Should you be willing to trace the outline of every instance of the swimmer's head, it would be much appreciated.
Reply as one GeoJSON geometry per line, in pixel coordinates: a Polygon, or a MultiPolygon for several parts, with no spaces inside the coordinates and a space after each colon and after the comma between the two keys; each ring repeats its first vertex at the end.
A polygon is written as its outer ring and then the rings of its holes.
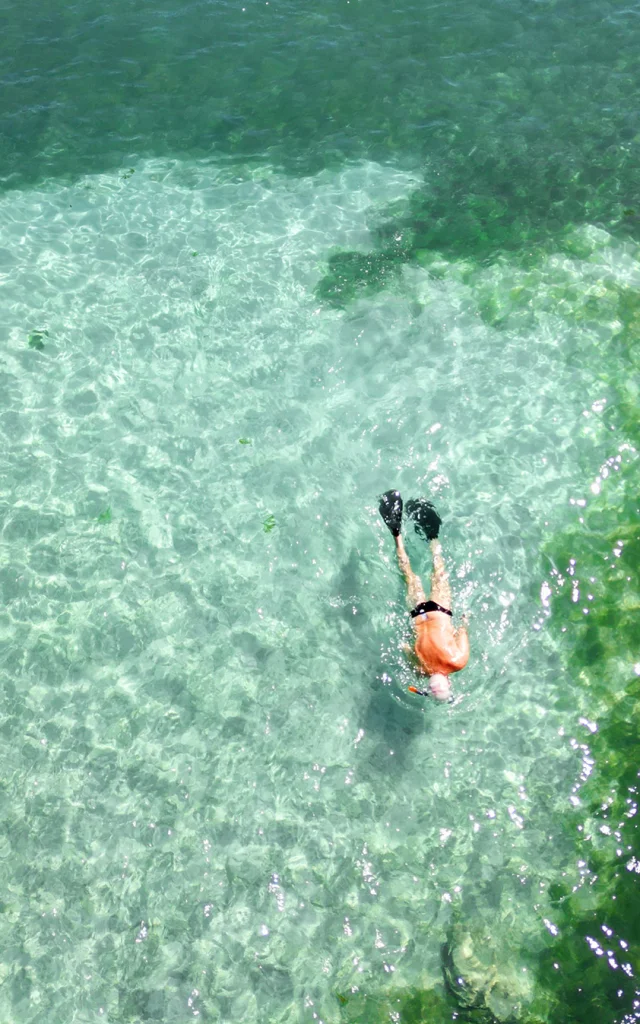
{"type": "Polygon", "coordinates": [[[447,675],[440,673],[434,673],[429,678],[428,691],[431,696],[440,701],[447,701],[451,698],[452,694],[449,678],[447,675]]]}

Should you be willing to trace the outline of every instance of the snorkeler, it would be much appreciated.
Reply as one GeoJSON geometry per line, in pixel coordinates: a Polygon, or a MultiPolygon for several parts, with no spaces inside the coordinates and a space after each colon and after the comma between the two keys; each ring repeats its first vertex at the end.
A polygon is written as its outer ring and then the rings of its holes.
{"type": "MultiPolygon", "coordinates": [[[[415,655],[417,670],[429,676],[428,690],[424,691],[410,686],[409,691],[423,695],[430,695],[441,701],[448,701],[451,697],[450,675],[464,668],[469,658],[469,643],[465,617],[462,624],[456,631],[453,626],[451,606],[451,591],[438,537],[441,519],[432,504],[424,499],[410,500],[406,506],[406,514],[414,520],[415,530],[429,542],[433,560],[430,596],[427,600],[420,578],[413,573],[401,536],[403,502],[399,491],[391,490],[382,495],[379,506],[380,514],[395,540],[399,566],[406,581],[413,623],[416,632],[415,655]]],[[[412,649],[407,645],[406,649],[409,653],[412,649]]]]}

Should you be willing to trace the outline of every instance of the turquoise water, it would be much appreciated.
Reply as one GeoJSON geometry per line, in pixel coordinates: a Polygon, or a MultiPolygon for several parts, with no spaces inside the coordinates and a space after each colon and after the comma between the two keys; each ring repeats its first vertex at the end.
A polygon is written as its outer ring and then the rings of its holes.
{"type": "MultiPolygon", "coordinates": [[[[2,834],[0,838],[0,1020],[10,1022],[255,1022],[634,1021],[639,953],[635,802],[638,675],[637,395],[640,318],[637,7],[561,3],[411,6],[328,2],[311,9],[277,4],[112,5],[107,12],[86,2],[53,13],[28,4],[10,10],[1,49],[0,340],[2,834]],[[472,657],[451,706],[435,707],[406,693],[412,677],[400,650],[410,630],[391,542],[377,513],[377,495],[391,486],[432,496],[441,511],[456,608],[470,613],[472,657]]],[[[427,549],[409,532],[406,543],[417,570],[428,573],[427,549]]]]}

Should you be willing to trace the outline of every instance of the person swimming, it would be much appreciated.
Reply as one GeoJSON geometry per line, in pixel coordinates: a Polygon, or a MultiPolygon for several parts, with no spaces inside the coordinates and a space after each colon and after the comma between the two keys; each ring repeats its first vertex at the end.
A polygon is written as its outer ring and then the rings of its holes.
{"type": "Polygon", "coordinates": [[[429,542],[433,560],[430,595],[427,600],[420,578],[412,571],[402,538],[403,501],[399,491],[391,490],[383,494],[379,506],[380,514],[395,540],[398,563],[407,585],[410,613],[416,633],[414,652],[416,669],[429,677],[428,689],[424,691],[410,686],[409,691],[423,695],[430,695],[441,701],[451,700],[450,675],[465,668],[469,657],[469,643],[465,616],[462,625],[456,630],[453,626],[451,592],[439,537],[441,519],[433,505],[424,498],[407,501],[406,513],[414,521],[415,531],[429,542]]]}

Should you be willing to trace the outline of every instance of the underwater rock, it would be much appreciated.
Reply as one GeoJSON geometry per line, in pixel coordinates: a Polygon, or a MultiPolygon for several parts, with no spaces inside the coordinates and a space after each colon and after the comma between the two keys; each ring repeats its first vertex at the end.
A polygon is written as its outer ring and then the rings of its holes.
{"type": "Polygon", "coordinates": [[[485,1012],[485,1017],[478,1018],[504,1023],[525,1020],[526,1008],[533,998],[533,986],[528,972],[518,964],[517,944],[510,951],[503,941],[496,941],[488,930],[472,930],[473,926],[454,924],[442,952],[443,972],[446,983],[460,1006],[485,1012]]]}

